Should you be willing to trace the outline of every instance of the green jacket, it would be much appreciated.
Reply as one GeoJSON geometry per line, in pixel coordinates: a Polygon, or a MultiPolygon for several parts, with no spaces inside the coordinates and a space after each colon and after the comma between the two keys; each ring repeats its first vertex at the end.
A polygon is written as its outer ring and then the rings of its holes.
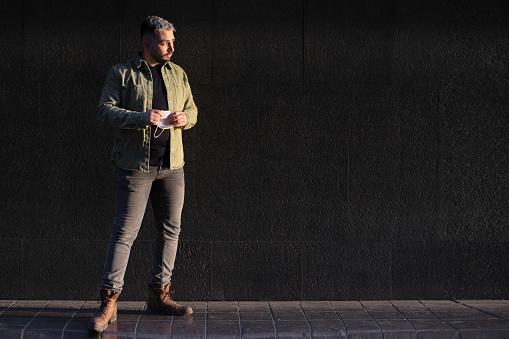
{"type": "MultiPolygon", "coordinates": [[[[138,56],[121,64],[113,66],[108,72],[104,85],[99,105],[99,121],[115,127],[115,137],[111,160],[119,167],[124,169],[145,172],[149,172],[150,138],[150,126],[145,125],[145,112],[151,109],[153,92],[152,87],[152,76],[147,63],[138,56]]],[[[198,111],[194,102],[187,76],[183,69],[171,61],[162,66],[163,79],[168,95],[168,107],[171,112],[182,111],[187,115],[187,125],[179,128],[171,128],[170,133],[170,168],[175,169],[184,166],[184,155],[182,139],[182,130],[191,128],[196,124],[198,111]]]]}

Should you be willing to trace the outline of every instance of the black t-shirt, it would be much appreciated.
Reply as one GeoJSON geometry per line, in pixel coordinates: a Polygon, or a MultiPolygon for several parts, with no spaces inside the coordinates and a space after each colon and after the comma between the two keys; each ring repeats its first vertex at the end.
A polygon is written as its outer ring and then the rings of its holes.
{"type": "MultiPolygon", "coordinates": [[[[163,130],[155,126],[151,126],[150,156],[150,165],[159,166],[169,165],[164,160],[165,151],[169,142],[169,129],[163,130]]],[[[164,110],[168,110],[168,101],[166,88],[163,81],[161,72],[162,64],[155,67],[149,66],[152,74],[153,95],[152,104],[152,109],[164,110]]]]}

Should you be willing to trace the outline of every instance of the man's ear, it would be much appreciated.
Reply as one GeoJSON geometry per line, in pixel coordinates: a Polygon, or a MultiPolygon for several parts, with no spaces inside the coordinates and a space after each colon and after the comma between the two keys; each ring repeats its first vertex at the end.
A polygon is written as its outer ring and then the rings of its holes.
{"type": "Polygon", "coordinates": [[[150,41],[146,39],[144,40],[143,41],[143,49],[146,50],[150,50],[150,41]]]}

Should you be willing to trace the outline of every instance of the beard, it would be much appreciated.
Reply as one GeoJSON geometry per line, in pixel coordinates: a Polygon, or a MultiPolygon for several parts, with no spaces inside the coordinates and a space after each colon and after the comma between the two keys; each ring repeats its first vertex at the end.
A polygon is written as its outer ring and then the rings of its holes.
{"type": "Polygon", "coordinates": [[[163,64],[169,61],[172,55],[172,53],[169,53],[165,54],[151,50],[150,52],[150,56],[157,62],[163,64]]]}

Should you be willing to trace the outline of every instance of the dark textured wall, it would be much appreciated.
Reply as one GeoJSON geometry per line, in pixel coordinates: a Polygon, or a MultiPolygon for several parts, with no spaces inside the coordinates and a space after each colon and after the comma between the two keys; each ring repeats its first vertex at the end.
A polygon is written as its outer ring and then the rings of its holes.
{"type": "MultiPolygon", "coordinates": [[[[1,61],[0,90],[2,164],[0,234],[0,299],[25,298],[96,299],[113,213],[114,169],[109,160],[113,131],[98,122],[96,109],[106,72],[114,64],[131,57],[139,47],[138,28],[142,18],[155,13],[175,23],[177,42],[174,61],[187,71],[199,110],[199,123],[185,134],[187,188],[180,247],[173,279],[179,300],[252,300],[426,298],[509,298],[508,92],[509,14],[503,9],[504,1],[314,0],[282,1],[187,0],[155,1],[110,0],[79,2],[59,0],[26,0],[5,4],[0,12],[1,61]]],[[[145,299],[154,233],[149,207],[130,260],[122,299],[145,299]]]]}

